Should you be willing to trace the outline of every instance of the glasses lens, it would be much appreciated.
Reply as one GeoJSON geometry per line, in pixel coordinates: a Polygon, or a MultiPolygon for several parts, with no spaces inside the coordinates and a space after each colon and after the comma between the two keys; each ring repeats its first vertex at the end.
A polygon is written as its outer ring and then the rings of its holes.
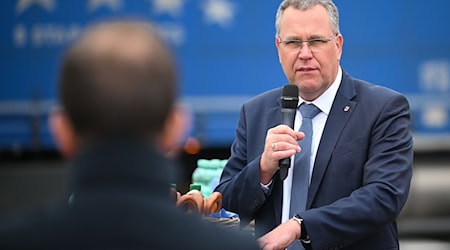
{"type": "Polygon", "coordinates": [[[329,38],[315,38],[307,40],[304,41],[295,39],[289,40],[282,40],[280,37],[280,42],[288,49],[293,51],[297,51],[301,49],[304,45],[304,43],[306,43],[308,47],[312,52],[316,52],[322,50],[327,43],[335,38],[336,37],[331,37],[329,38]]]}
{"type": "Polygon", "coordinates": [[[327,40],[323,39],[312,39],[308,41],[308,45],[311,50],[313,51],[317,51],[321,49],[327,42],[327,40]]]}

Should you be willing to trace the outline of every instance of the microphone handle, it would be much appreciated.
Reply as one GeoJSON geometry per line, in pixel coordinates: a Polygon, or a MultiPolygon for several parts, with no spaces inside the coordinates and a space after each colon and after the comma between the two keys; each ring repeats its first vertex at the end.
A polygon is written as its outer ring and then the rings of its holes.
{"type": "Polygon", "coordinates": [[[283,158],[285,159],[281,159],[279,163],[280,168],[279,173],[280,178],[283,182],[285,180],[288,174],[288,172],[290,165],[291,159],[289,158],[283,158]]]}
{"type": "MultiPolygon", "coordinates": [[[[287,108],[283,108],[281,109],[282,115],[282,124],[284,124],[292,128],[294,127],[294,121],[296,113],[296,109],[287,108]]],[[[279,162],[280,172],[279,170],[280,178],[282,181],[286,178],[288,173],[288,169],[289,169],[291,164],[291,160],[290,157],[286,157],[288,158],[281,159],[279,162]]]]}

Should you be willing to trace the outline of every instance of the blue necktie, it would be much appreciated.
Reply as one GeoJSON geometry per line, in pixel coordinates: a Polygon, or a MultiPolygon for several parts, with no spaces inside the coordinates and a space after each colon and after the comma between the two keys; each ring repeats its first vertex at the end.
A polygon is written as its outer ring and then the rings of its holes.
{"type": "MultiPolygon", "coordinates": [[[[300,112],[302,115],[302,124],[300,129],[305,135],[304,139],[299,142],[302,151],[295,156],[292,180],[291,196],[289,218],[293,217],[293,215],[306,209],[306,205],[308,194],[310,171],[310,166],[311,146],[313,130],[312,129],[312,119],[321,111],[313,104],[309,104],[303,103],[299,108],[300,112]]],[[[288,247],[289,250],[294,249],[304,249],[300,242],[296,241],[288,247]]]]}

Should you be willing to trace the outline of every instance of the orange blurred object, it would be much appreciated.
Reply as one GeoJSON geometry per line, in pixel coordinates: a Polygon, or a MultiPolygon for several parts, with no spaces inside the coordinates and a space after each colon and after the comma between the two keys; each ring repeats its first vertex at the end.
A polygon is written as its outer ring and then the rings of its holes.
{"type": "Polygon", "coordinates": [[[184,149],[187,154],[194,155],[199,153],[200,151],[201,146],[199,140],[195,138],[191,137],[188,137],[184,146],[184,149]]]}

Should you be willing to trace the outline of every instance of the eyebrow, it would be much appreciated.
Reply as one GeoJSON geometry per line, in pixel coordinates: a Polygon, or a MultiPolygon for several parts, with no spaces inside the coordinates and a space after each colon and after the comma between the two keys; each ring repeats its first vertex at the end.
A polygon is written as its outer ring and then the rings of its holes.
{"type": "MultiPolygon", "coordinates": [[[[322,39],[327,38],[326,36],[322,35],[315,34],[310,36],[305,40],[302,41],[304,41],[314,39],[322,39]]],[[[293,35],[295,36],[288,36],[284,39],[282,39],[286,41],[299,40],[303,40],[297,36],[293,35]]]]}

